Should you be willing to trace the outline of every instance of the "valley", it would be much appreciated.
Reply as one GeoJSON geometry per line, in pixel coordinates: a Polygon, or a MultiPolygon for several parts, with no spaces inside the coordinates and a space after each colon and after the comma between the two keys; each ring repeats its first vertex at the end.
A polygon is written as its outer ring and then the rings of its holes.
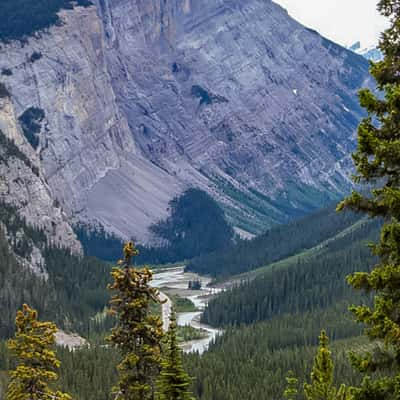
{"type": "MultiPolygon", "coordinates": [[[[365,52],[359,42],[346,49],[296,21],[287,10],[271,0],[0,0],[0,400],[400,400],[400,0],[375,0],[378,11],[390,22],[377,47],[365,52]]],[[[322,6],[308,12],[322,13],[322,6]]]]}
{"type": "Polygon", "coordinates": [[[208,285],[212,279],[204,277],[191,273],[185,273],[184,266],[166,270],[155,274],[152,285],[162,291],[161,294],[161,299],[168,299],[166,303],[162,305],[162,316],[164,328],[169,320],[171,309],[171,301],[165,294],[176,296],[188,299],[193,303],[196,309],[195,311],[177,313],[177,322],[179,326],[189,326],[198,331],[203,333],[205,337],[195,340],[191,340],[182,344],[183,350],[187,353],[196,352],[200,355],[207,350],[209,345],[222,331],[207,325],[200,322],[204,309],[209,300],[220,293],[222,289],[214,287],[209,289],[208,285]],[[202,288],[195,291],[188,289],[189,282],[194,280],[200,280],[202,288]]]}

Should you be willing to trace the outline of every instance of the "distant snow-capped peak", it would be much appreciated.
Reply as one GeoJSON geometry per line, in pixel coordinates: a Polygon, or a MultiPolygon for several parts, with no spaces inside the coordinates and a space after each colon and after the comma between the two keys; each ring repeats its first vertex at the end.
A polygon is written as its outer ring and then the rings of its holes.
{"type": "Polygon", "coordinates": [[[377,62],[378,61],[382,60],[383,56],[381,51],[375,46],[363,47],[362,46],[360,41],[359,41],[348,47],[350,48],[348,49],[364,57],[369,60],[377,62]]]}

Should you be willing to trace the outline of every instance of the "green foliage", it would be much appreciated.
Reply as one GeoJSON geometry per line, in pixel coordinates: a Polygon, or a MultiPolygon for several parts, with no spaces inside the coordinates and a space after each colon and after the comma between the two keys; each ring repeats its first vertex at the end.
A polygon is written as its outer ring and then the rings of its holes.
{"type": "Polygon", "coordinates": [[[242,240],[211,253],[195,258],[188,263],[187,269],[202,274],[218,277],[226,277],[246,272],[281,259],[295,254],[303,250],[311,248],[324,240],[332,237],[355,223],[360,217],[351,212],[337,216],[333,206],[289,224],[275,227],[250,241],[242,240]]]}
{"type": "Polygon", "coordinates": [[[161,358],[162,323],[159,317],[150,314],[150,304],[159,302],[157,290],[151,287],[152,273],[146,268],[139,270],[129,267],[132,257],[138,254],[132,242],[126,244],[124,248],[125,264],[123,269],[117,267],[113,268],[112,273],[113,282],[109,285],[109,289],[115,293],[110,302],[112,312],[116,315],[117,323],[108,339],[121,353],[122,359],[118,366],[119,378],[118,384],[113,388],[113,392],[120,398],[128,400],[140,400],[153,399],[155,391],[155,380],[159,373],[161,358]]]}
{"type": "Polygon", "coordinates": [[[26,138],[33,148],[37,149],[39,142],[39,136],[41,129],[41,123],[45,117],[44,110],[36,107],[30,107],[18,118],[23,131],[26,138]]]}
{"type": "Polygon", "coordinates": [[[311,374],[311,384],[305,384],[304,389],[307,400],[330,400],[335,390],[332,386],[333,382],[333,370],[334,368],[331,353],[328,347],[328,338],[325,331],[322,331],[319,340],[320,344],[317,355],[315,358],[311,374]]]}
{"type": "Polygon", "coordinates": [[[12,74],[13,74],[11,69],[7,68],[3,68],[1,72],[2,75],[5,76],[12,76],[12,74]]]}
{"type": "MultiPolygon", "coordinates": [[[[57,382],[58,386],[63,388],[70,393],[74,400],[115,400],[114,396],[110,395],[111,387],[117,382],[117,370],[116,365],[120,362],[120,358],[117,352],[112,348],[108,346],[104,346],[104,342],[96,344],[91,342],[90,347],[86,347],[72,351],[66,348],[57,347],[57,356],[62,363],[58,371],[59,378],[57,382]]],[[[12,358],[5,341],[0,341],[0,393],[2,387],[6,388],[9,380],[5,371],[11,370],[16,367],[16,362],[12,358]]]]}
{"type": "Polygon", "coordinates": [[[357,228],[337,237],[333,240],[327,242],[311,255],[301,255],[277,262],[260,270],[255,279],[243,282],[238,286],[224,292],[209,302],[203,317],[204,322],[220,326],[250,324],[256,321],[263,321],[285,313],[302,312],[310,312],[323,308],[328,308],[339,302],[351,303],[358,297],[346,283],[345,277],[354,271],[361,270],[367,271],[376,261],[366,246],[366,242],[376,238],[379,227],[379,223],[364,223],[357,228]]]}
{"type": "Polygon", "coordinates": [[[188,312],[193,312],[198,311],[195,305],[190,299],[181,297],[176,295],[177,296],[172,296],[171,300],[174,304],[175,309],[177,313],[188,312]]]}
{"type": "Polygon", "coordinates": [[[179,254],[179,259],[186,259],[201,254],[210,252],[223,247],[230,243],[233,235],[233,229],[225,222],[223,211],[213,199],[205,192],[198,189],[189,189],[181,196],[172,200],[170,204],[171,210],[171,216],[166,221],[162,221],[152,228],[154,232],[169,242],[170,246],[179,254]]]}
{"type": "Polygon", "coordinates": [[[17,310],[25,301],[31,301],[42,309],[46,308],[52,296],[51,292],[46,296],[38,296],[37,293],[45,293],[46,289],[45,283],[31,272],[20,268],[14,256],[10,251],[7,241],[2,231],[0,231],[0,310],[1,314],[0,323],[0,337],[10,337],[14,331],[15,314],[17,310]]]}
{"type": "Polygon", "coordinates": [[[34,51],[31,55],[29,59],[33,63],[37,61],[43,57],[42,53],[40,52],[34,51]]]}
{"type": "MultiPolygon", "coordinates": [[[[343,318],[343,308],[336,307],[329,310],[300,314],[292,314],[273,319],[267,322],[257,323],[244,327],[230,328],[210,346],[210,350],[200,357],[194,354],[186,355],[185,360],[186,368],[191,375],[196,377],[193,387],[194,395],[201,400],[241,400],[280,399],[287,386],[283,378],[290,369],[300,382],[306,381],[308,371],[317,350],[317,337],[322,326],[326,326],[330,336],[335,338],[332,348],[335,362],[334,382],[342,382],[349,386],[360,384],[360,375],[349,365],[347,353],[348,349],[359,347],[363,340],[358,337],[351,339],[360,332],[360,328],[355,326],[350,319],[343,318]]],[[[304,394],[299,390],[298,400],[304,400],[304,394]]]]}
{"type": "Polygon", "coordinates": [[[201,290],[202,286],[202,285],[201,281],[197,279],[198,280],[192,280],[188,282],[188,289],[193,290],[201,290]]]}
{"type": "MultiPolygon", "coordinates": [[[[335,367],[335,382],[343,382],[349,385],[360,384],[359,374],[348,363],[345,349],[359,345],[359,337],[355,343],[342,343],[337,340],[358,336],[363,329],[348,318],[345,311],[349,302],[358,299],[343,282],[345,275],[366,265],[376,261],[364,247],[364,241],[375,238],[379,224],[357,223],[355,227],[345,227],[334,239],[325,244],[313,255],[294,257],[269,267],[256,276],[262,281],[255,292],[256,286],[249,286],[245,296],[231,306],[228,301],[225,305],[228,315],[223,324],[232,325],[250,324],[233,329],[227,328],[225,334],[217,339],[208,352],[200,357],[194,354],[184,357],[186,368],[196,379],[191,386],[193,391],[200,400],[253,400],[279,398],[285,388],[284,376],[289,369],[301,380],[305,381],[316,350],[316,337],[324,326],[333,340],[335,367]],[[246,311],[240,308],[249,301],[250,317],[246,319],[246,311]],[[283,293],[281,285],[282,279],[285,283],[283,293]]],[[[61,359],[69,368],[62,368],[60,373],[62,385],[78,400],[106,400],[114,398],[107,393],[116,382],[118,377],[113,365],[122,361],[112,347],[93,346],[89,349],[79,351],[71,355],[66,351],[60,353],[61,359]],[[96,363],[101,363],[105,368],[99,367],[96,363]]],[[[88,282],[81,278],[79,268],[70,275],[77,274],[76,281],[82,280],[81,292],[73,289],[71,297],[81,297],[88,282]]],[[[63,280],[70,281],[72,276],[59,277],[61,290],[63,280]]],[[[67,264],[59,268],[68,270],[67,264]]],[[[178,330],[177,335],[182,337],[182,331],[178,330]]],[[[81,318],[88,318],[86,311],[81,318]]],[[[288,239],[295,236],[288,233],[288,239]]],[[[304,399],[301,392],[298,399],[304,399]]],[[[134,250],[127,249],[129,255],[134,250]]],[[[331,229],[326,222],[325,227],[331,229]]]]}
{"type": "MultiPolygon", "coordinates": [[[[326,327],[331,337],[336,339],[332,346],[335,365],[335,382],[344,382],[350,386],[360,383],[359,375],[353,370],[348,362],[347,349],[360,347],[363,343],[362,339],[336,341],[341,338],[350,338],[361,331],[350,319],[342,317],[344,307],[325,311],[285,316],[273,320],[233,330],[229,329],[223,337],[219,337],[216,343],[211,346],[211,350],[200,357],[195,354],[186,355],[184,359],[185,367],[195,379],[192,386],[196,398],[203,400],[254,400],[279,398],[285,387],[284,376],[290,368],[301,381],[306,381],[308,371],[316,351],[317,337],[322,325],[326,327]]],[[[58,354],[62,364],[60,371],[60,385],[78,400],[111,400],[115,397],[109,394],[118,377],[115,366],[121,359],[112,347],[102,345],[99,341],[99,345],[91,344],[90,348],[72,351],[58,349],[58,354]]],[[[7,369],[10,364],[6,348],[0,344],[0,371],[7,369]]],[[[304,398],[300,392],[299,399],[304,398]]]]}
{"type": "Polygon", "coordinates": [[[298,393],[298,380],[297,378],[293,376],[293,372],[291,370],[286,378],[286,379],[287,386],[286,386],[283,396],[284,394],[285,399],[290,400],[296,400],[298,393]]]}
{"type": "Polygon", "coordinates": [[[353,157],[357,172],[354,180],[358,183],[368,183],[372,188],[367,195],[355,192],[338,206],[338,210],[349,209],[384,218],[385,223],[381,231],[380,242],[372,247],[373,253],[379,257],[379,262],[371,272],[357,272],[349,277],[349,282],[355,289],[375,294],[373,306],[363,305],[350,308],[357,320],[368,326],[366,332],[371,341],[381,341],[384,347],[373,352],[369,351],[364,355],[352,355],[353,364],[366,375],[363,384],[358,390],[355,397],[357,400],[368,399],[400,399],[400,322],[399,318],[400,298],[398,294],[400,290],[400,138],[400,121],[398,117],[400,110],[400,92],[399,85],[400,55],[398,49],[400,34],[400,5],[398,0],[381,0],[378,4],[378,9],[391,20],[391,26],[383,33],[379,47],[385,57],[381,62],[372,63],[370,71],[377,83],[379,96],[367,89],[360,91],[360,103],[369,114],[361,123],[358,130],[358,147],[353,157]],[[384,376],[374,380],[369,376],[376,371],[385,372],[384,376]]]}
{"type": "MultiPolygon", "coordinates": [[[[60,23],[60,19],[57,13],[62,9],[72,9],[74,2],[73,0],[37,0],[33,1],[29,0],[4,0],[0,2],[0,41],[20,40],[25,39],[34,33],[45,29],[55,24],[60,23]]],[[[93,3],[87,0],[78,0],[74,3],[78,5],[87,7],[93,3]]]]}
{"type": "Polygon", "coordinates": [[[322,331],[319,340],[319,347],[317,355],[314,360],[314,363],[311,374],[311,383],[306,383],[304,386],[304,391],[306,400],[341,400],[352,399],[350,389],[343,385],[342,384],[338,390],[333,384],[333,374],[334,366],[330,350],[329,351],[328,344],[329,340],[325,331],[322,331]]]}
{"type": "Polygon", "coordinates": [[[0,337],[7,337],[13,334],[14,318],[16,311],[24,303],[31,303],[47,319],[55,321],[65,329],[73,329],[86,336],[92,332],[101,330],[111,326],[113,322],[110,317],[92,318],[102,313],[108,302],[108,293],[106,287],[109,281],[108,273],[110,269],[108,265],[94,258],[74,256],[69,250],[54,247],[47,244],[47,238],[42,230],[28,225],[24,219],[20,217],[15,207],[0,202],[0,222],[7,228],[8,240],[0,230],[0,307],[1,312],[0,327],[0,337]],[[32,244],[41,249],[49,277],[47,283],[26,268],[22,268],[15,258],[14,254],[24,258],[29,257],[32,249],[32,244]],[[41,295],[46,292],[46,296],[41,295]]]}
{"type": "Polygon", "coordinates": [[[25,154],[18,148],[12,140],[8,139],[4,133],[0,130],[0,162],[5,163],[3,164],[9,165],[9,159],[14,157],[20,160],[29,168],[30,168],[35,175],[39,176],[39,172],[38,167],[35,166],[25,154]]]}
{"type": "Polygon", "coordinates": [[[94,256],[106,261],[113,262],[119,258],[121,253],[121,249],[123,246],[123,241],[113,234],[105,231],[103,226],[97,226],[95,227],[80,223],[74,226],[74,230],[83,247],[85,254],[89,256],[94,256]]]}
{"type": "Polygon", "coordinates": [[[47,307],[44,311],[48,317],[55,321],[65,329],[77,331],[83,335],[88,336],[93,332],[99,331],[111,327],[114,322],[110,316],[108,317],[95,318],[96,315],[103,312],[107,305],[109,297],[106,287],[110,280],[109,275],[110,266],[97,259],[90,257],[81,257],[74,255],[68,250],[51,247],[47,247],[44,251],[46,266],[49,276],[48,286],[55,294],[55,302],[47,307]]]}
{"type": "MultiPolygon", "coordinates": [[[[190,189],[170,202],[171,216],[165,220],[154,225],[150,228],[163,239],[164,245],[160,247],[152,247],[138,246],[139,254],[135,261],[142,265],[147,263],[154,264],[162,264],[180,261],[227,246],[233,237],[233,231],[224,218],[224,213],[217,203],[206,193],[197,189],[190,189]]],[[[83,245],[86,255],[95,256],[107,261],[115,261],[120,255],[122,240],[116,236],[105,231],[103,227],[92,227],[81,224],[73,227],[83,245]]]]}
{"type": "Polygon", "coordinates": [[[4,83],[0,82],[0,98],[5,98],[10,97],[10,93],[4,83]]]}
{"type": "Polygon", "coordinates": [[[50,382],[56,381],[58,377],[55,371],[60,367],[60,363],[56,357],[53,347],[55,342],[55,334],[57,331],[55,324],[48,322],[39,322],[37,318],[37,311],[24,304],[23,309],[17,312],[16,321],[16,331],[15,338],[9,341],[9,348],[18,361],[16,368],[10,372],[11,379],[8,389],[7,400],[51,400],[55,399],[64,400],[70,400],[71,398],[68,394],[58,391],[54,392],[50,386],[50,382]]]}
{"type": "Polygon", "coordinates": [[[199,329],[194,328],[189,325],[185,325],[187,326],[178,326],[177,329],[177,333],[178,341],[181,342],[186,342],[194,340],[198,340],[206,338],[208,335],[206,331],[199,329]]]}
{"type": "Polygon", "coordinates": [[[120,357],[117,352],[113,349],[103,345],[96,345],[91,343],[90,347],[79,349],[73,351],[63,348],[58,349],[58,354],[62,363],[59,373],[59,382],[62,387],[67,389],[75,400],[114,400],[115,398],[111,393],[111,388],[117,383],[118,374],[116,366],[120,361],[120,357]]]}
{"type": "Polygon", "coordinates": [[[210,93],[200,86],[198,85],[194,85],[191,89],[191,94],[192,96],[200,99],[200,105],[204,104],[208,105],[212,104],[213,100],[212,95],[210,95],[210,93]]]}
{"type": "Polygon", "coordinates": [[[163,350],[164,353],[160,375],[157,384],[157,396],[158,400],[194,400],[189,390],[191,384],[191,380],[184,369],[182,359],[182,350],[178,347],[177,332],[177,328],[175,311],[172,310],[169,330],[166,336],[166,344],[163,350]]]}
{"type": "Polygon", "coordinates": [[[165,220],[158,223],[151,227],[153,232],[162,238],[168,244],[160,248],[140,248],[140,254],[137,260],[142,264],[146,262],[157,264],[179,261],[195,257],[201,254],[205,254],[227,246],[231,241],[233,237],[233,229],[226,223],[223,211],[216,202],[204,191],[197,189],[189,189],[180,196],[170,201],[171,216],[165,220]]]}

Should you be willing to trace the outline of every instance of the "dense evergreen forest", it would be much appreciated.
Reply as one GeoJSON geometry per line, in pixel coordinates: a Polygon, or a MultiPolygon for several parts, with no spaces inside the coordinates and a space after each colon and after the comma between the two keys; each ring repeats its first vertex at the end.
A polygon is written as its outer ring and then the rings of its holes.
{"type": "Polygon", "coordinates": [[[123,240],[112,233],[106,232],[102,226],[92,226],[82,223],[80,223],[74,226],[74,230],[84,250],[85,255],[97,257],[102,260],[110,262],[114,262],[120,258],[121,254],[121,249],[123,246],[123,240]]]}
{"type": "Polygon", "coordinates": [[[338,302],[345,301],[348,305],[357,299],[357,293],[346,283],[346,276],[356,271],[368,271],[374,264],[376,260],[367,246],[368,242],[375,241],[379,236],[380,223],[370,221],[357,224],[353,227],[322,246],[263,268],[257,271],[256,278],[250,275],[250,279],[227,291],[210,301],[202,319],[209,324],[219,326],[248,324],[258,321],[263,321],[285,313],[308,312],[329,307],[338,302]]]}
{"type": "MultiPolygon", "coordinates": [[[[226,330],[202,357],[194,354],[185,356],[185,364],[190,374],[196,377],[193,383],[193,391],[199,400],[240,400],[244,398],[252,400],[281,398],[285,385],[284,377],[290,369],[301,379],[306,379],[316,350],[317,340],[321,328],[326,329],[334,344],[333,350],[336,367],[335,380],[355,385],[361,378],[351,367],[346,354],[347,349],[359,347],[361,340],[362,327],[354,322],[347,311],[348,305],[353,302],[369,302],[368,298],[358,294],[348,287],[344,277],[352,271],[366,269],[375,262],[365,243],[376,239],[380,224],[366,220],[357,221],[349,227],[350,222],[342,226],[343,230],[324,244],[248,273],[249,280],[240,286],[224,293],[210,303],[205,315],[206,320],[215,324],[224,325],[226,330]]],[[[117,376],[114,366],[118,357],[114,351],[103,346],[99,341],[94,341],[90,348],[72,352],[63,349],[59,353],[62,364],[60,375],[61,386],[79,400],[110,399],[109,391],[117,376]]],[[[7,356],[0,354],[4,366],[7,356]]],[[[75,293],[73,287],[66,292],[75,293]]]]}
{"type": "Polygon", "coordinates": [[[36,32],[47,28],[55,24],[60,23],[60,19],[57,13],[62,9],[71,9],[75,3],[80,6],[89,6],[93,3],[88,0],[22,0],[4,1],[0,1],[0,41],[7,41],[24,39],[36,32]]]}
{"type": "MultiPolygon", "coordinates": [[[[136,264],[162,264],[181,261],[203,254],[209,253],[228,246],[232,241],[234,233],[232,229],[225,220],[224,212],[215,200],[205,192],[199,189],[189,189],[180,196],[173,199],[170,203],[170,217],[152,226],[151,230],[161,239],[162,243],[161,247],[151,247],[137,246],[139,254],[136,260],[136,264]]],[[[113,262],[119,258],[123,243],[119,238],[112,234],[105,232],[102,227],[89,227],[85,225],[77,225],[75,230],[85,250],[85,254],[98,257],[101,259],[113,262]]]]}
{"type": "MultiPolygon", "coordinates": [[[[309,377],[311,365],[316,352],[317,337],[322,326],[327,326],[328,334],[340,338],[348,338],[334,341],[333,351],[335,362],[335,382],[350,384],[358,384],[361,376],[353,370],[348,359],[347,350],[360,348],[364,340],[359,336],[352,336],[361,330],[335,308],[321,312],[285,316],[267,322],[229,330],[216,341],[202,357],[192,354],[186,356],[186,363],[189,373],[197,378],[194,383],[194,392],[199,400],[238,400],[283,399],[283,392],[285,388],[285,378],[290,370],[303,382],[309,377]]],[[[299,400],[305,397],[299,396],[299,400]]]]}
{"type": "MultiPolygon", "coordinates": [[[[336,362],[335,379],[339,382],[358,384],[360,376],[351,369],[346,353],[347,349],[356,348],[363,343],[360,337],[361,327],[352,321],[350,316],[344,315],[340,306],[312,313],[285,315],[270,321],[236,329],[230,329],[213,344],[210,350],[201,357],[196,354],[185,355],[185,364],[189,373],[196,378],[193,383],[193,390],[198,399],[205,400],[219,399],[224,400],[252,400],[281,398],[285,385],[284,377],[290,369],[300,378],[306,378],[316,350],[317,338],[322,325],[326,328],[329,335],[336,340],[333,348],[336,362]]],[[[89,348],[71,352],[65,349],[59,349],[58,354],[62,364],[59,383],[61,387],[73,395],[75,400],[111,400],[110,389],[117,379],[115,366],[119,359],[115,351],[102,345],[94,344],[89,348]]],[[[3,372],[11,366],[5,343],[0,343],[0,383],[7,381],[3,372]]]]}
{"type": "Polygon", "coordinates": [[[334,236],[360,219],[360,215],[349,213],[336,214],[335,207],[331,206],[308,216],[285,225],[275,227],[250,241],[243,240],[211,253],[196,257],[188,263],[187,269],[198,273],[220,278],[225,278],[233,275],[240,274],[295,254],[303,250],[308,249],[334,236]]]}
{"type": "Polygon", "coordinates": [[[71,254],[69,250],[57,248],[48,244],[46,237],[40,229],[28,225],[13,206],[0,203],[0,221],[7,229],[9,240],[0,232],[0,297],[1,312],[0,327],[0,337],[9,337],[14,329],[15,311],[25,302],[30,304],[39,310],[44,318],[54,320],[61,327],[68,329],[73,329],[85,335],[96,329],[101,329],[99,323],[91,322],[90,317],[102,312],[108,301],[109,296],[106,288],[109,278],[110,265],[91,257],[79,257],[71,254]],[[24,257],[30,254],[33,245],[42,250],[49,278],[47,282],[26,268],[21,268],[14,255],[24,257]],[[10,246],[15,254],[9,252],[10,246]],[[17,234],[23,231],[23,235],[17,234]]]}
{"type": "MultiPolygon", "coordinates": [[[[335,342],[333,349],[336,362],[336,378],[337,382],[358,383],[360,378],[351,368],[345,351],[358,346],[363,342],[359,336],[351,339],[353,334],[358,334],[361,329],[349,320],[338,317],[338,311],[333,309],[320,313],[282,317],[283,318],[228,332],[217,340],[209,352],[200,357],[194,354],[184,356],[186,367],[191,375],[196,377],[193,383],[193,390],[198,399],[205,400],[252,400],[281,398],[285,385],[284,378],[288,370],[293,370],[299,378],[306,378],[316,350],[317,338],[321,323],[325,323],[330,334],[334,334],[338,338],[350,338],[335,342]]],[[[111,400],[110,389],[117,379],[115,366],[119,359],[118,355],[112,350],[103,346],[93,346],[89,349],[84,349],[73,352],[63,349],[58,349],[61,365],[59,384],[77,400],[111,400]]],[[[0,343],[0,384],[7,382],[4,372],[12,366],[5,343],[0,343]]]]}

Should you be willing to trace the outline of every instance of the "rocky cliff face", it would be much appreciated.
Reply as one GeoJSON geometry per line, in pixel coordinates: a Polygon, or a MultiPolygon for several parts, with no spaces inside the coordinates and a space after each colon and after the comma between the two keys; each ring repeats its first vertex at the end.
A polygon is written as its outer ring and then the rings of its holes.
{"type": "Polygon", "coordinates": [[[188,186],[198,186],[208,191],[224,205],[229,218],[239,229],[256,233],[272,223],[280,222],[341,196],[349,187],[349,152],[354,148],[354,131],[361,114],[356,97],[357,89],[368,83],[368,63],[360,57],[326,40],[292,20],[282,8],[268,0],[98,0],[95,7],[62,11],[64,24],[34,38],[24,45],[16,43],[2,46],[0,53],[0,69],[10,69],[13,73],[2,78],[11,93],[14,115],[20,116],[33,107],[43,110],[36,154],[41,158],[43,171],[52,189],[68,214],[78,219],[99,221],[107,228],[124,236],[135,235],[142,241],[149,241],[148,225],[167,215],[168,201],[188,186]]]}
{"type": "Polygon", "coordinates": [[[44,116],[40,122],[39,142],[36,148],[30,151],[40,157],[44,175],[67,214],[92,222],[93,218],[122,235],[136,234],[146,238],[146,228],[159,217],[167,215],[167,202],[180,190],[168,173],[156,167],[142,155],[136,145],[126,120],[117,107],[107,68],[104,50],[104,32],[95,7],[88,8],[78,7],[74,10],[62,12],[63,25],[29,40],[28,44],[15,43],[3,46],[0,59],[0,70],[10,70],[12,74],[2,78],[11,94],[15,124],[31,108],[40,109],[44,116]]]}
{"type": "MultiPolygon", "coordinates": [[[[80,254],[82,249],[68,221],[68,217],[56,203],[52,192],[42,172],[39,159],[23,135],[20,127],[16,123],[16,117],[14,113],[14,108],[9,97],[0,97],[0,196],[1,208],[4,204],[13,206],[19,215],[25,219],[28,224],[42,229],[49,243],[57,246],[70,248],[74,253],[80,254]]],[[[17,257],[20,263],[34,271],[37,275],[47,279],[47,274],[43,257],[40,249],[31,241],[28,245],[31,249],[27,257],[17,257]]],[[[8,232],[6,226],[0,220],[0,227],[13,243],[23,241],[24,231],[8,232]]]]}

